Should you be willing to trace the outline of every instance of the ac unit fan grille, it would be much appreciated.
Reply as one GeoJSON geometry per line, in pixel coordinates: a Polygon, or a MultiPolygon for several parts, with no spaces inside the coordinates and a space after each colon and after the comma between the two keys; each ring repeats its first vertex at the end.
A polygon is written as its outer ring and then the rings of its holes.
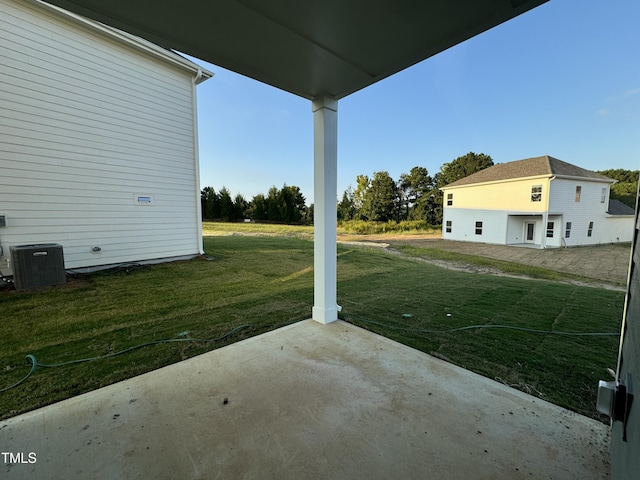
{"type": "Polygon", "coordinates": [[[25,245],[10,247],[14,283],[16,290],[28,290],[46,286],[64,284],[66,281],[63,250],[62,246],[58,244],[38,244],[34,245],[25,245]]]}

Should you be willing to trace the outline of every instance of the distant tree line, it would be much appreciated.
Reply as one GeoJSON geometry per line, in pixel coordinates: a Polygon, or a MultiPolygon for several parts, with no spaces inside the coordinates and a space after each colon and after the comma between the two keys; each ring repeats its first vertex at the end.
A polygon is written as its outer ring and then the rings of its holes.
{"type": "Polygon", "coordinates": [[[609,169],[596,172],[601,174],[617,181],[618,182],[611,186],[611,198],[616,199],[624,203],[633,208],[636,206],[636,198],[638,190],[638,182],[640,171],[636,170],[634,171],[622,169],[609,169]]]}
{"type": "Polygon", "coordinates": [[[343,194],[338,206],[338,221],[359,220],[381,222],[411,220],[423,221],[431,225],[442,225],[442,195],[441,188],[453,182],[491,166],[494,164],[490,156],[480,153],[470,152],[442,165],[439,172],[431,176],[426,168],[418,166],[412,168],[409,173],[402,173],[397,181],[392,178],[387,171],[375,172],[371,178],[366,175],[357,175],[355,189],[350,186],[343,194]]]}
{"type": "MultiPolygon", "coordinates": [[[[441,188],[460,179],[494,165],[492,158],[487,154],[470,152],[440,166],[440,171],[432,176],[425,167],[415,166],[407,173],[402,173],[396,181],[385,171],[374,172],[373,176],[357,175],[355,186],[347,188],[337,206],[337,221],[359,220],[381,222],[412,220],[423,221],[433,226],[442,224],[443,198],[441,188]]],[[[297,224],[313,224],[313,204],[306,207],[306,201],[299,187],[285,185],[280,189],[272,186],[266,195],[258,193],[249,202],[239,193],[234,198],[225,186],[217,193],[212,186],[201,190],[202,211],[203,219],[233,221],[248,219],[255,221],[297,224]]],[[[617,199],[634,208],[638,189],[639,170],[610,169],[596,172],[618,181],[611,188],[611,198],[617,199]]]]}
{"type": "Polygon", "coordinates": [[[210,220],[237,221],[248,219],[256,221],[295,224],[310,224],[313,220],[313,206],[307,208],[305,198],[302,194],[300,188],[296,186],[289,186],[285,184],[280,190],[274,186],[269,189],[267,195],[261,194],[255,195],[249,202],[239,193],[232,198],[231,194],[225,186],[218,192],[211,186],[206,187],[201,190],[201,196],[202,218],[210,220]]]}

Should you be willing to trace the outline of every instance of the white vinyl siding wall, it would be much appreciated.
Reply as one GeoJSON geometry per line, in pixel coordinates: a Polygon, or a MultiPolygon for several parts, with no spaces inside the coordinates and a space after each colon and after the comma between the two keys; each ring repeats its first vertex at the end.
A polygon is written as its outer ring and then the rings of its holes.
{"type": "Polygon", "coordinates": [[[564,236],[565,230],[565,224],[561,215],[549,215],[546,223],[553,222],[553,237],[546,237],[547,232],[545,227],[545,247],[558,247],[562,246],[562,241],[564,236]]]}
{"type": "Polygon", "coordinates": [[[7,257],[9,245],[53,242],[63,244],[66,267],[71,268],[186,255],[199,253],[197,164],[195,146],[193,75],[188,71],[64,18],[29,4],[0,0],[2,19],[0,26],[0,138],[0,212],[7,215],[9,227],[0,229],[0,241],[7,257]],[[140,206],[133,201],[136,194],[153,196],[152,206],[140,206]],[[101,246],[101,253],[91,253],[92,246],[101,246]]]}
{"type": "Polygon", "coordinates": [[[452,231],[449,233],[443,230],[443,239],[454,240],[482,242],[483,243],[504,244],[506,240],[506,230],[507,212],[503,211],[495,211],[457,208],[449,208],[444,211],[443,225],[446,225],[447,220],[452,222],[452,231]],[[476,235],[476,222],[482,222],[482,235],[476,235]]]}
{"type": "Polygon", "coordinates": [[[591,244],[608,243],[612,241],[609,232],[611,225],[606,213],[607,204],[601,202],[602,188],[608,185],[601,182],[563,179],[556,179],[551,182],[549,212],[563,212],[563,223],[562,227],[563,235],[566,228],[566,222],[572,222],[570,237],[564,239],[566,246],[574,246],[591,244]],[[576,186],[581,186],[580,202],[576,202],[576,186]],[[593,231],[591,237],[587,236],[589,222],[593,222],[593,231]]]}
{"type": "Polygon", "coordinates": [[[631,242],[633,239],[635,219],[629,220],[629,217],[625,216],[618,216],[616,217],[608,217],[606,220],[606,231],[602,233],[605,238],[603,243],[631,242]]]}

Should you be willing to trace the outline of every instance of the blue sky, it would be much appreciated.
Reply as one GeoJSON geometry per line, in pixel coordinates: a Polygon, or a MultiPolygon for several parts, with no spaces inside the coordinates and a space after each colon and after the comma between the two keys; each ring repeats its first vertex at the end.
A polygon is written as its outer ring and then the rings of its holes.
{"type": "MultiPolygon", "coordinates": [[[[490,155],[496,164],[547,154],[590,170],[613,168],[640,169],[640,2],[636,0],[552,0],[542,6],[339,101],[338,124],[338,198],[360,173],[372,176],[375,171],[387,170],[395,180],[416,165],[426,167],[433,176],[441,165],[471,151],[490,155]]],[[[217,75],[198,87],[198,103],[201,186],[227,187],[233,195],[240,193],[248,200],[273,186],[298,185],[309,203],[313,202],[313,120],[309,101],[207,63],[197,61],[217,75]]]]}

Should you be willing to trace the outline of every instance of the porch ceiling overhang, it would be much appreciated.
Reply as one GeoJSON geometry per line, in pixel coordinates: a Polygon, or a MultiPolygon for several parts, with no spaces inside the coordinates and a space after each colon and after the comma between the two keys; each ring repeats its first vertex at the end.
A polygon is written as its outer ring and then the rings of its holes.
{"type": "Polygon", "coordinates": [[[364,0],[183,0],[108,0],[47,0],[47,2],[144,38],[161,46],[185,53],[308,99],[324,94],[339,99],[406,68],[546,2],[548,0],[383,0],[379,2],[364,0]]]}

